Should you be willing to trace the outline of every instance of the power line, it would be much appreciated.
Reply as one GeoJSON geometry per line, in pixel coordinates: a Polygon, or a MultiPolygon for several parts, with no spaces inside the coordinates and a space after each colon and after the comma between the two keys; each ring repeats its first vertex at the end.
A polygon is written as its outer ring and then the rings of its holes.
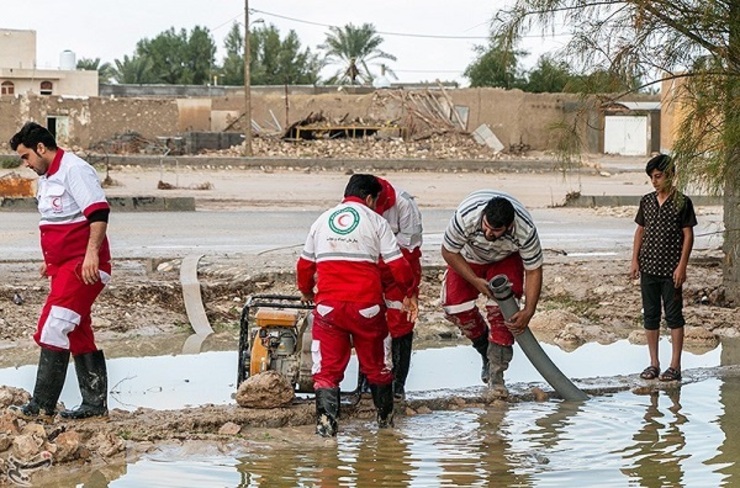
{"type": "Polygon", "coordinates": [[[442,70],[416,69],[404,70],[394,69],[393,71],[397,73],[462,73],[465,69],[453,70],[442,70]]]}
{"type": "MultiPolygon", "coordinates": [[[[209,30],[213,31],[217,30],[226,25],[233,22],[235,20],[242,17],[244,15],[243,12],[241,12],[230,19],[209,30]]],[[[243,25],[243,20],[242,22],[237,22],[242,25],[243,25]]]]}
{"type": "MultiPolygon", "coordinates": [[[[390,36],[437,39],[460,40],[487,40],[488,36],[483,37],[479,36],[449,36],[439,35],[423,34],[401,33],[397,32],[375,31],[379,34],[390,36]]],[[[330,28],[341,28],[338,26],[315,22],[282,15],[255,9],[251,9],[253,12],[265,15],[301,23],[323,27],[330,28]]]]}
{"type": "MultiPolygon", "coordinates": [[[[426,34],[405,33],[385,31],[376,31],[376,33],[381,35],[402,37],[415,38],[439,39],[456,40],[489,40],[490,36],[453,36],[426,34]]],[[[250,9],[250,12],[258,13],[263,15],[270,16],[299,23],[328,28],[335,28],[340,29],[341,27],[334,25],[311,21],[260,10],[256,9],[250,9]]],[[[573,35],[569,33],[538,34],[525,35],[519,36],[522,38],[540,38],[569,37],[573,35]]],[[[473,27],[474,28],[484,24],[483,23],[473,27]]]]}

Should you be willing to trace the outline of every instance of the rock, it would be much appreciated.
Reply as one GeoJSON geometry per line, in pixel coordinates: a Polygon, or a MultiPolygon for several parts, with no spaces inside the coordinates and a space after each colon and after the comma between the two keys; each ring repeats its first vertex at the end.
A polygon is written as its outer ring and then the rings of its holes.
{"type": "Polygon", "coordinates": [[[125,451],[126,445],[124,440],[120,437],[111,433],[103,434],[105,433],[101,433],[94,437],[90,443],[89,448],[96,451],[101,457],[108,458],[125,451]]]}
{"type": "Polygon", "coordinates": [[[535,314],[532,318],[529,324],[529,328],[534,331],[537,330],[554,332],[563,330],[567,324],[580,322],[580,318],[576,315],[568,311],[557,309],[552,310],[548,310],[535,314]]]}
{"type": "Polygon", "coordinates": [[[0,387],[0,408],[6,408],[11,405],[19,405],[24,404],[30,401],[31,395],[23,389],[12,387],[0,387]]]}
{"type": "Polygon", "coordinates": [[[600,344],[609,344],[614,342],[618,339],[615,334],[604,329],[602,326],[593,324],[569,323],[564,329],[555,336],[554,342],[565,349],[564,345],[575,345],[574,349],[587,342],[596,342],[600,344]]]}
{"type": "Polygon", "coordinates": [[[549,400],[549,395],[539,387],[534,387],[531,391],[536,402],[544,402],[549,400]]]}
{"type": "Polygon", "coordinates": [[[238,389],[236,395],[236,401],[238,405],[247,408],[274,408],[286,406],[291,404],[295,396],[293,385],[282,375],[274,371],[267,371],[250,377],[241,384],[238,389]]]}
{"type": "Polygon", "coordinates": [[[222,435],[234,436],[240,433],[241,429],[241,426],[233,422],[226,422],[218,431],[219,434],[222,435]]]}
{"type": "Polygon", "coordinates": [[[56,462],[59,463],[73,460],[79,457],[80,447],[80,437],[78,433],[74,431],[67,431],[62,433],[55,439],[54,443],[57,449],[56,451],[55,458],[56,462]]]}
{"type": "Polygon", "coordinates": [[[44,428],[41,424],[37,423],[27,423],[23,428],[21,432],[22,435],[29,435],[34,436],[45,441],[47,436],[44,428]]]}
{"type": "Polygon", "coordinates": [[[646,336],[644,330],[635,330],[629,333],[628,340],[631,344],[638,345],[645,345],[647,344],[646,340],[646,336]]]}
{"type": "Polygon", "coordinates": [[[684,329],[684,349],[694,353],[703,353],[714,349],[719,346],[720,341],[718,335],[705,329],[706,328],[695,326],[686,326],[684,329]]]}
{"type": "Polygon", "coordinates": [[[11,447],[13,442],[13,438],[9,435],[5,433],[0,433],[0,452],[3,452],[7,450],[11,447]]]}
{"type": "Polygon", "coordinates": [[[617,295],[624,292],[627,287],[607,284],[602,284],[591,289],[591,292],[596,295],[600,295],[612,296],[617,295]]]}
{"type": "Polygon", "coordinates": [[[19,419],[15,415],[10,412],[6,411],[0,415],[0,433],[4,433],[12,436],[20,434],[19,419]]]}
{"type": "Polygon", "coordinates": [[[12,451],[14,456],[25,461],[30,459],[41,451],[41,445],[44,443],[42,439],[40,443],[36,436],[26,434],[24,435],[19,435],[14,438],[12,442],[12,451]]]}

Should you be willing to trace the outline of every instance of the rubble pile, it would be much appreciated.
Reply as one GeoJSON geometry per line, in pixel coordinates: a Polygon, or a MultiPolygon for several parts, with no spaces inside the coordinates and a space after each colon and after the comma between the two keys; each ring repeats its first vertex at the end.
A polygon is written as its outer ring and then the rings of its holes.
{"type": "Polygon", "coordinates": [[[29,178],[25,178],[16,172],[12,172],[0,177],[0,198],[5,197],[33,197],[35,194],[35,181],[29,178]]]}
{"type": "MultiPolygon", "coordinates": [[[[255,157],[282,158],[373,159],[450,159],[481,160],[504,159],[509,156],[502,154],[495,154],[489,147],[479,145],[468,135],[456,133],[437,134],[423,140],[405,141],[399,137],[389,138],[377,137],[330,139],[321,139],[293,142],[281,140],[277,138],[254,138],[252,142],[252,152],[255,157]]],[[[210,156],[216,155],[238,157],[244,154],[243,144],[224,150],[206,152],[210,156]]]]}
{"type": "Polygon", "coordinates": [[[134,131],[128,131],[121,134],[116,134],[112,137],[108,139],[99,141],[93,144],[89,148],[91,152],[95,152],[109,154],[150,154],[161,155],[168,152],[168,145],[163,143],[158,140],[149,139],[134,131]]]}
{"type": "Polygon", "coordinates": [[[125,452],[126,444],[124,439],[109,432],[99,432],[94,435],[83,434],[62,424],[45,424],[19,419],[5,408],[10,405],[26,403],[31,396],[26,392],[17,388],[7,387],[0,387],[0,407],[4,410],[0,414],[0,487],[10,483],[23,486],[30,486],[31,475],[36,471],[60,464],[74,462],[83,462],[94,456],[109,458],[125,452]]]}

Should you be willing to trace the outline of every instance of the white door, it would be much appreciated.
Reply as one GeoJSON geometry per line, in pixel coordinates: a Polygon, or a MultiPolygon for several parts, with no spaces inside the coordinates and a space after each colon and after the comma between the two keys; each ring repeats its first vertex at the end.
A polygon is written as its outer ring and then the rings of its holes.
{"type": "Polygon", "coordinates": [[[648,154],[648,116],[605,116],[604,141],[604,153],[613,154],[643,156],[648,154]]]}

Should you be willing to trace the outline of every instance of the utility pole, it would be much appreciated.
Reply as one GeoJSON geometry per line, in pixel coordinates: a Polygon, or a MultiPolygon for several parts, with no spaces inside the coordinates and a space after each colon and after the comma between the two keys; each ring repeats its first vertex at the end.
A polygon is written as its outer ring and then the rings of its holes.
{"type": "Polygon", "coordinates": [[[245,136],[245,146],[244,155],[250,157],[253,155],[252,150],[252,133],[251,100],[250,71],[250,45],[249,12],[249,0],[245,0],[245,19],[244,23],[245,27],[244,54],[244,85],[245,107],[245,119],[246,123],[245,136]]]}

